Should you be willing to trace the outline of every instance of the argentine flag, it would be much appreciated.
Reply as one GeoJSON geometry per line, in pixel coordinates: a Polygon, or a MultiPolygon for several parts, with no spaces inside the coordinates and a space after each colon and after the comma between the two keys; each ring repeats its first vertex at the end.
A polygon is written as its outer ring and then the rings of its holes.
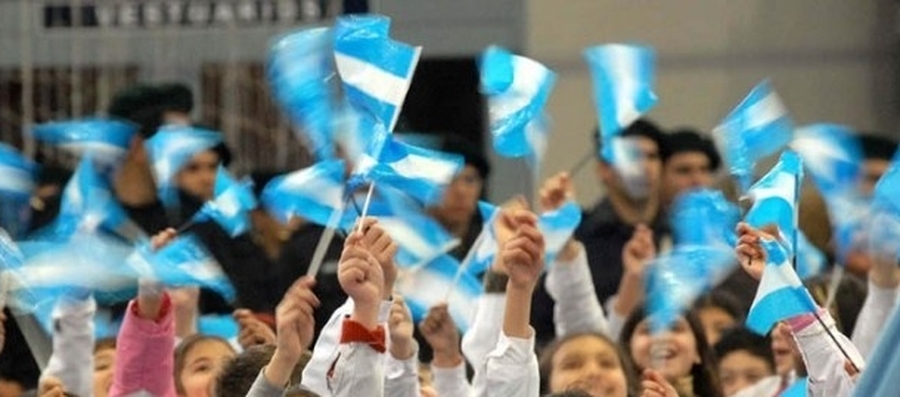
{"type": "Polygon", "coordinates": [[[463,160],[462,156],[422,148],[404,143],[386,131],[382,130],[377,134],[351,176],[350,187],[355,187],[366,181],[385,185],[401,191],[426,206],[438,203],[443,197],[444,190],[454,176],[463,168],[463,160]]]}
{"type": "Polygon", "coordinates": [[[757,292],[748,314],[746,324],[749,329],[761,335],[766,335],[777,322],[796,316],[809,313],[814,313],[818,308],[812,297],[803,285],[799,277],[793,268],[787,252],[779,242],[771,240],[762,240],[762,245],[768,257],[757,292]]]}
{"type": "Polygon", "coordinates": [[[215,259],[204,249],[201,242],[191,234],[179,236],[169,244],[156,251],[152,251],[151,247],[146,243],[138,246],[125,262],[142,278],[147,278],[155,280],[168,287],[176,288],[191,286],[197,286],[210,289],[216,292],[229,302],[234,301],[236,294],[234,287],[215,259]]]}
{"type": "Polygon", "coordinates": [[[244,233],[252,227],[249,212],[256,208],[258,204],[252,190],[252,181],[247,180],[241,181],[235,181],[221,165],[217,173],[215,192],[215,198],[205,203],[194,216],[194,220],[199,222],[209,220],[213,220],[233,237],[244,233]]]}
{"type": "Polygon", "coordinates": [[[763,81],[753,88],[750,92],[713,131],[731,173],[738,180],[741,195],[748,189],[751,183],[756,162],[763,157],[774,154],[790,142],[793,126],[783,102],[767,81],[763,81]]]}
{"type": "Polygon", "coordinates": [[[184,165],[190,161],[193,156],[203,151],[211,149],[223,141],[220,133],[209,130],[187,126],[169,125],[163,127],[144,143],[150,158],[151,167],[161,198],[165,204],[173,204],[175,197],[175,185],[174,178],[184,165]]]}
{"type": "Polygon", "coordinates": [[[900,259],[900,151],[894,157],[890,166],[875,186],[873,195],[869,229],[870,233],[870,242],[872,250],[877,254],[900,259]]]}
{"type": "Polygon", "coordinates": [[[482,54],[479,60],[481,92],[487,96],[494,151],[505,157],[519,157],[540,158],[543,154],[546,138],[539,140],[546,132],[543,116],[544,109],[557,76],[543,65],[533,60],[522,56],[514,55],[505,49],[497,46],[490,46],[482,54]]]}
{"type": "Polygon", "coordinates": [[[27,232],[31,209],[30,200],[35,184],[38,166],[34,163],[20,154],[13,148],[4,144],[0,143],[0,192],[0,227],[4,228],[14,237],[21,237],[27,232]]]}
{"type": "Polygon", "coordinates": [[[334,52],[336,65],[346,96],[353,107],[370,115],[392,132],[396,124],[421,53],[421,47],[415,47],[393,40],[389,37],[390,19],[385,16],[371,14],[367,15],[352,15],[340,17],[335,25],[334,52]]]}
{"type": "Polygon", "coordinates": [[[679,196],[674,202],[670,219],[673,231],[675,245],[725,246],[730,248],[736,240],[734,229],[740,219],[740,210],[732,203],[728,201],[720,191],[704,189],[699,189],[686,192],[679,196]]]}
{"type": "Polygon", "coordinates": [[[94,160],[107,165],[115,164],[124,157],[128,150],[132,139],[138,128],[135,124],[117,120],[97,118],[88,118],[86,119],[44,123],[34,127],[31,134],[34,139],[78,155],[90,154],[94,160]]]}
{"type": "Polygon", "coordinates": [[[545,266],[549,268],[554,263],[557,256],[562,250],[570,238],[581,221],[582,214],[580,206],[575,201],[568,201],[558,209],[540,214],[538,221],[538,229],[543,234],[545,243],[545,266]]]}
{"type": "Polygon", "coordinates": [[[483,220],[482,228],[480,233],[461,264],[463,270],[473,276],[479,276],[488,270],[492,264],[498,251],[497,239],[494,227],[500,210],[493,204],[479,200],[478,207],[483,220]]]}
{"type": "Polygon", "coordinates": [[[749,194],[753,200],[753,205],[747,213],[745,221],[755,228],[759,228],[771,224],[776,225],[783,236],[784,240],[788,242],[788,252],[794,252],[793,240],[796,236],[797,226],[797,206],[799,195],[800,182],[803,178],[801,157],[791,151],[783,152],[779,161],[771,170],[750,188],[749,194]]]}
{"type": "Polygon", "coordinates": [[[459,272],[459,261],[448,255],[442,255],[424,266],[408,270],[400,274],[395,288],[404,298],[411,311],[414,322],[418,323],[424,319],[429,309],[441,302],[447,302],[450,314],[459,329],[464,332],[468,329],[474,319],[478,299],[483,293],[483,288],[480,280],[464,272],[459,272]]]}
{"type": "Polygon", "coordinates": [[[830,124],[817,124],[798,128],[795,132],[795,137],[790,146],[802,156],[805,168],[809,172],[821,193],[829,212],[837,247],[839,263],[844,263],[846,256],[853,247],[856,237],[861,231],[861,224],[867,215],[867,207],[857,190],[862,172],[863,155],[861,146],[852,130],[842,126],[830,124]]]}
{"type": "Polygon", "coordinates": [[[298,216],[317,224],[325,226],[335,211],[343,212],[345,162],[341,160],[325,160],[303,169],[272,179],[265,187],[261,196],[261,201],[263,205],[276,219],[285,224],[294,216],[298,216]]]}
{"type": "Polygon", "coordinates": [[[428,263],[459,245],[460,241],[448,232],[438,223],[429,216],[411,209],[407,209],[393,216],[377,216],[378,223],[398,245],[399,249],[395,259],[398,266],[406,268],[420,266],[428,263]]]}
{"type": "Polygon", "coordinates": [[[610,143],[613,137],[620,135],[622,131],[655,106],[657,102],[657,97],[653,90],[655,75],[655,54],[651,48],[637,45],[611,44],[588,48],[583,52],[593,79],[593,94],[600,127],[601,156],[609,162],[614,163],[610,143]]]}
{"type": "Polygon", "coordinates": [[[300,30],[278,38],[270,48],[267,66],[267,79],[276,100],[293,123],[298,127],[294,131],[300,133],[309,143],[313,153],[321,160],[335,157],[332,118],[335,94],[335,88],[330,81],[335,72],[333,64],[333,31],[329,28],[320,27],[300,30]]]}

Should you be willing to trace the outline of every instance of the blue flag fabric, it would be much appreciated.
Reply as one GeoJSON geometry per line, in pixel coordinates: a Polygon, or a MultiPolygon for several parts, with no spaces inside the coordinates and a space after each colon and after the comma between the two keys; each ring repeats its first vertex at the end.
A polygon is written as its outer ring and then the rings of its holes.
{"type": "Polygon", "coordinates": [[[483,52],[479,61],[481,85],[481,90],[488,98],[488,105],[494,150],[499,154],[506,157],[521,157],[538,158],[542,157],[545,144],[541,144],[539,137],[543,137],[547,131],[541,127],[544,109],[556,79],[555,74],[543,65],[531,59],[515,55],[500,47],[490,46],[483,52]]]}
{"type": "Polygon", "coordinates": [[[221,165],[217,175],[215,192],[216,196],[213,200],[207,201],[194,216],[195,221],[213,220],[234,238],[250,229],[251,223],[249,212],[256,208],[258,204],[252,190],[252,182],[248,179],[241,181],[235,181],[221,165]]]}
{"type": "Polygon", "coordinates": [[[781,393],[778,397],[806,397],[808,389],[808,378],[804,377],[797,380],[781,393]]]}
{"type": "Polygon", "coordinates": [[[190,161],[193,156],[199,153],[212,148],[222,142],[222,137],[220,133],[209,130],[187,126],[169,125],[163,127],[144,143],[151,161],[151,168],[163,203],[171,206],[174,202],[176,188],[174,178],[183,166],[190,161]]]}
{"type": "Polygon", "coordinates": [[[381,216],[377,217],[379,225],[384,229],[399,246],[395,261],[398,266],[406,268],[424,265],[443,255],[458,245],[459,241],[432,218],[424,213],[420,213],[412,209],[407,209],[392,216],[381,216]]]}
{"type": "Polygon", "coordinates": [[[868,359],[865,370],[861,374],[857,382],[853,397],[889,396],[895,394],[897,389],[897,378],[900,374],[900,355],[896,354],[896,348],[900,343],[900,306],[895,305],[894,309],[883,329],[876,345],[872,350],[872,355],[868,359]]]}
{"type": "Polygon", "coordinates": [[[740,219],[740,211],[737,206],[727,200],[720,191],[701,189],[686,192],[677,198],[674,203],[671,212],[670,222],[672,226],[675,245],[725,246],[730,247],[736,242],[735,227],[740,219]]]}
{"type": "Polygon", "coordinates": [[[762,245],[768,257],[756,295],[748,314],[746,324],[749,329],[761,335],[766,335],[777,322],[802,314],[813,313],[817,310],[817,305],[802,283],[799,277],[792,266],[786,249],[779,242],[771,240],[763,240],[762,245]]]}
{"type": "Polygon", "coordinates": [[[228,302],[234,301],[236,293],[232,283],[216,261],[203,247],[201,242],[192,234],[181,235],[167,245],[154,252],[147,243],[138,246],[126,262],[141,277],[153,279],[168,287],[179,288],[177,287],[197,286],[210,289],[218,293],[228,302]]]}
{"type": "Polygon", "coordinates": [[[88,154],[96,161],[106,164],[114,164],[121,160],[128,151],[131,141],[138,129],[137,125],[123,121],[98,118],[85,119],[45,123],[35,126],[31,133],[32,137],[37,140],[73,153],[77,155],[88,154]]]}
{"type": "Polygon", "coordinates": [[[459,261],[448,255],[443,255],[424,266],[408,270],[398,278],[397,290],[404,298],[411,311],[415,323],[422,321],[430,308],[441,302],[447,302],[450,314],[459,329],[464,332],[468,329],[474,318],[477,300],[483,293],[482,283],[476,278],[464,272],[459,272],[459,261]]]}
{"type": "Polygon", "coordinates": [[[797,264],[796,272],[800,278],[805,280],[823,273],[827,264],[827,259],[824,253],[811,243],[803,232],[798,229],[798,233],[797,264]]]}
{"type": "Polygon", "coordinates": [[[753,88],[749,93],[714,130],[714,136],[719,143],[730,172],[737,179],[741,194],[745,193],[751,184],[756,162],[763,157],[774,154],[790,142],[793,126],[786,109],[780,98],[767,81],[763,81],[753,88]]]}
{"type": "Polygon", "coordinates": [[[201,316],[198,320],[197,329],[199,334],[206,335],[216,336],[229,341],[237,339],[239,335],[240,328],[238,323],[234,320],[233,316],[228,314],[222,315],[209,314],[201,316]]]}
{"type": "Polygon", "coordinates": [[[27,231],[31,212],[30,201],[38,169],[37,165],[23,156],[15,149],[4,144],[0,143],[0,187],[0,226],[14,237],[19,238],[23,237],[27,231]]]}
{"type": "Polygon", "coordinates": [[[552,266],[557,256],[562,250],[580,223],[581,222],[582,214],[580,206],[575,201],[569,201],[556,210],[544,213],[539,216],[538,223],[538,228],[544,236],[545,246],[545,267],[552,266]]]}
{"type": "Polygon", "coordinates": [[[593,94],[600,126],[601,156],[610,163],[614,162],[610,144],[614,137],[619,136],[622,131],[655,106],[658,100],[653,88],[655,77],[655,53],[651,48],[639,45],[609,44],[589,48],[584,51],[584,56],[588,64],[593,80],[593,94]]]}
{"type": "Polygon", "coordinates": [[[343,211],[345,162],[340,160],[327,160],[315,164],[309,167],[272,179],[263,190],[261,197],[262,204],[272,215],[282,223],[286,223],[294,216],[298,216],[317,224],[325,226],[332,215],[336,211],[343,211]]]}
{"type": "Polygon", "coordinates": [[[267,75],[270,87],[276,100],[293,123],[299,127],[294,130],[302,135],[309,143],[314,154],[320,160],[329,159],[335,157],[332,118],[335,102],[335,88],[330,81],[335,73],[333,62],[333,31],[329,28],[320,27],[301,30],[279,37],[270,48],[267,66],[267,75]]]}
{"type": "Polygon", "coordinates": [[[385,16],[370,14],[368,15],[352,15],[340,17],[335,26],[334,53],[337,70],[343,83],[344,92],[351,105],[358,110],[372,116],[389,131],[392,131],[397,121],[421,53],[421,47],[415,47],[389,38],[390,19],[385,16]]]}
{"type": "Polygon", "coordinates": [[[797,210],[800,182],[803,176],[802,171],[802,162],[797,154],[791,151],[785,151],[776,165],[764,176],[750,188],[749,194],[754,200],[753,205],[747,213],[745,220],[756,229],[771,224],[777,225],[788,246],[789,256],[794,252],[794,240],[797,230],[797,210]]]}
{"type": "Polygon", "coordinates": [[[443,197],[444,190],[454,176],[463,168],[463,160],[461,156],[422,148],[404,143],[382,129],[371,143],[366,154],[351,177],[350,185],[353,189],[365,181],[383,184],[401,191],[426,206],[438,203],[443,197]]]}
{"type": "Polygon", "coordinates": [[[870,247],[875,254],[889,258],[900,258],[900,151],[894,157],[890,166],[875,186],[872,199],[869,229],[870,247]]]}
{"type": "Polygon", "coordinates": [[[862,175],[863,154],[861,146],[853,131],[844,126],[829,124],[816,124],[799,128],[794,132],[795,136],[790,146],[802,157],[804,165],[820,191],[828,209],[837,250],[838,263],[844,264],[847,255],[854,247],[855,241],[862,230],[862,223],[867,214],[867,206],[858,192],[858,184],[862,175]]]}
{"type": "Polygon", "coordinates": [[[479,210],[484,221],[480,234],[462,262],[461,265],[465,271],[471,275],[476,277],[481,275],[489,269],[493,262],[498,250],[496,233],[494,227],[499,213],[499,209],[491,203],[480,201],[478,205],[479,210]]]}

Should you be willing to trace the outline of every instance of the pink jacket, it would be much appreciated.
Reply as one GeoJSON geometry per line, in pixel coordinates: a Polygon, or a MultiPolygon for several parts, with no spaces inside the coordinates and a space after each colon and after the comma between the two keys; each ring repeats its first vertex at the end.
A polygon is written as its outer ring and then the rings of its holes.
{"type": "Polygon", "coordinates": [[[111,397],[129,396],[140,393],[163,397],[176,397],[176,393],[173,376],[174,368],[174,349],[175,339],[174,314],[169,295],[164,293],[160,317],[156,322],[138,317],[138,305],[136,299],[130,302],[117,339],[117,354],[113,382],[109,395],[111,397]]]}

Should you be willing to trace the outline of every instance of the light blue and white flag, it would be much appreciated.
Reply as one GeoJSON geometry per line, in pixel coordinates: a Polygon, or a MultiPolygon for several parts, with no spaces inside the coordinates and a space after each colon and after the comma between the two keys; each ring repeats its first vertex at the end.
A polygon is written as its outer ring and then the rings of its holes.
{"type": "Polygon", "coordinates": [[[378,223],[398,245],[399,249],[395,259],[398,266],[406,268],[424,265],[447,253],[461,242],[442,227],[439,223],[429,216],[414,209],[407,209],[399,212],[394,216],[377,216],[378,223]]]}
{"type": "Polygon", "coordinates": [[[869,242],[872,253],[889,258],[900,258],[900,151],[894,157],[891,164],[876,185],[873,194],[871,208],[871,214],[869,218],[869,242]]]}
{"type": "Polygon", "coordinates": [[[687,191],[676,199],[671,210],[670,222],[672,226],[675,246],[695,246],[732,247],[736,240],[735,227],[740,219],[740,211],[737,206],[727,200],[720,191],[704,189],[687,191]]]}
{"type": "Polygon", "coordinates": [[[236,294],[235,290],[231,282],[218,263],[203,247],[202,243],[194,235],[188,234],[179,236],[167,245],[156,251],[152,251],[151,247],[146,243],[137,247],[132,255],[127,260],[128,265],[141,277],[155,280],[166,286],[175,288],[191,286],[197,286],[210,289],[218,293],[228,302],[234,301],[236,294]]]}
{"type": "Polygon", "coordinates": [[[824,271],[827,264],[827,259],[824,253],[811,243],[802,231],[798,230],[797,264],[796,272],[800,278],[805,280],[820,274],[824,271]]]}
{"type": "Polygon", "coordinates": [[[474,319],[477,300],[483,293],[482,283],[476,278],[464,272],[458,272],[460,264],[457,260],[447,254],[437,258],[426,265],[405,271],[397,278],[396,291],[402,295],[411,311],[415,323],[422,321],[430,308],[441,302],[447,302],[450,314],[459,329],[464,332],[468,329],[474,319]]]}
{"type": "Polygon", "coordinates": [[[803,176],[802,171],[802,162],[797,154],[791,151],[785,151],[776,165],[764,176],[750,188],[749,193],[753,200],[753,204],[744,220],[756,229],[771,224],[777,225],[784,241],[788,244],[789,255],[793,255],[797,226],[797,208],[799,197],[800,182],[803,176]]]}
{"type": "Polygon", "coordinates": [[[230,342],[238,339],[240,327],[232,315],[228,314],[220,315],[212,314],[208,314],[199,317],[197,323],[197,330],[199,334],[219,337],[230,342]]]}
{"type": "Polygon", "coordinates": [[[136,125],[128,122],[110,119],[94,118],[53,122],[36,125],[31,132],[33,138],[44,143],[61,148],[77,155],[90,154],[93,159],[103,164],[114,164],[121,160],[129,149],[131,141],[138,129],[136,125]]]}
{"type": "Polygon", "coordinates": [[[816,124],[799,128],[794,132],[795,136],[790,145],[802,158],[805,168],[809,172],[821,193],[828,208],[838,255],[838,263],[845,263],[846,256],[853,248],[862,230],[862,223],[867,215],[868,207],[858,192],[858,185],[862,172],[863,155],[861,146],[853,131],[844,126],[829,124],[816,124]]]}
{"type": "Polygon", "coordinates": [[[375,138],[352,174],[350,184],[352,190],[363,182],[376,182],[399,190],[426,206],[438,203],[443,197],[444,190],[463,166],[464,162],[461,156],[422,148],[404,143],[382,130],[375,138]]]}
{"type": "Polygon", "coordinates": [[[35,186],[35,181],[38,169],[37,165],[23,156],[15,149],[0,142],[0,194],[0,226],[16,238],[21,238],[27,231],[31,212],[30,199],[35,186]]]}
{"type": "Polygon", "coordinates": [[[763,81],[752,89],[748,94],[712,132],[719,145],[731,173],[737,180],[741,194],[745,193],[751,184],[756,162],[763,157],[774,154],[790,142],[793,126],[782,100],[771,87],[768,81],[763,81]]]}
{"type": "Polygon", "coordinates": [[[337,70],[343,83],[344,92],[350,103],[356,109],[369,114],[383,124],[388,131],[392,131],[397,121],[421,53],[421,47],[414,47],[402,42],[392,40],[389,36],[390,19],[385,16],[371,14],[367,15],[351,15],[339,17],[334,29],[335,33],[334,46],[337,70]]]}
{"type": "Polygon", "coordinates": [[[82,158],[78,167],[66,185],[62,193],[59,213],[57,218],[49,228],[38,232],[39,238],[50,239],[67,239],[75,233],[104,231],[113,234],[130,242],[134,242],[147,237],[143,230],[129,218],[125,211],[116,199],[108,182],[99,172],[91,155],[87,155],[82,158]]]}
{"type": "Polygon", "coordinates": [[[897,353],[896,348],[900,343],[900,305],[895,305],[890,316],[883,329],[877,343],[871,350],[871,355],[868,359],[865,367],[856,383],[856,388],[852,396],[858,397],[889,396],[895,394],[897,389],[897,380],[900,375],[900,357],[897,353]]]}
{"type": "Polygon", "coordinates": [[[780,394],[778,397],[806,397],[808,394],[808,380],[807,376],[802,378],[798,379],[780,394]]]}
{"type": "Polygon", "coordinates": [[[494,261],[498,250],[496,233],[494,227],[500,209],[493,204],[479,200],[478,207],[483,220],[481,232],[475,241],[461,264],[463,270],[473,276],[478,277],[488,270],[494,261]]]}
{"type": "Polygon", "coordinates": [[[309,142],[312,151],[319,160],[329,159],[335,157],[332,118],[335,99],[335,88],[331,81],[335,74],[333,63],[333,33],[330,28],[318,27],[296,31],[279,37],[270,48],[267,66],[267,76],[273,95],[288,117],[298,128],[294,129],[300,136],[309,142]]]}
{"type": "Polygon", "coordinates": [[[657,102],[657,97],[653,90],[655,75],[655,53],[651,48],[638,45],[610,44],[588,48],[583,52],[593,79],[593,92],[600,128],[601,156],[610,163],[614,162],[610,144],[613,138],[620,135],[622,131],[655,106],[657,102]]]}
{"type": "Polygon", "coordinates": [[[206,202],[192,218],[198,222],[213,220],[233,237],[243,234],[251,228],[250,211],[256,208],[258,204],[252,190],[252,182],[248,179],[237,181],[232,178],[224,168],[220,166],[217,173],[215,192],[215,199],[206,202]]]}
{"type": "MultiPolygon", "coordinates": [[[[41,301],[38,307],[31,314],[34,316],[46,335],[52,336],[55,327],[54,314],[54,310],[67,310],[63,305],[72,305],[71,301],[75,299],[81,299],[81,297],[62,296],[58,297],[54,296],[49,299],[41,301]]],[[[94,315],[90,325],[93,329],[94,338],[97,340],[116,337],[121,326],[121,320],[113,320],[111,313],[108,309],[98,308],[94,315]]]]}
{"type": "Polygon", "coordinates": [[[540,214],[538,221],[538,229],[543,234],[545,243],[545,266],[548,268],[553,265],[557,256],[562,250],[580,223],[582,215],[580,206],[575,201],[568,201],[558,209],[540,214]]]}
{"type": "Polygon", "coordinates": [[[639,199],[646,198],[652,193],[650,182],[647,177],[645,162],[645,154],[640,145],[637,137],[631,136],[625,137],[621,136],[617,136],[610,139],[610,141],[603,144],[602,150],[610,157],[605,157],[610,161],[614,169],[620,178],[625,189],[632,198],[639,199]]]}
{"type": "Polygon", "coordinates": [[[189,126],[169,125],[163,127],[144,143],[151,161],[151,167],[161,198],[166,205],[174,204],[176,188],[174,178],[184,165],[188,163],[194,155],[213,148],[223,141],[220,133],[213,131],[189,126]]]}
{"type": "Polygon", "coordinates": [[[335,211],[343,211],[344,185],[345,162],[340,160],[325,160],[308,167],[273,179],[265,186],[261,196],[261,201],[263,205],[276,219],[285,224],[294,216],[298,216],[314,223],[325,226],[335,211]]]}
{"type": "Polygon", "coordinates": [[[544,109],[557,76],[542,64],[526,57],[514,55],[505,49],[497,46],[490,46],[482,54],[479,60],[481,87],[481,92],[487,96],[494,151],[505,157],[517,157],[542,158],[546,145],[546,129],[542,128],[544,109]]]}
{"type": "Polygon", "coordinates": [[[761,335],[766,335],[777,322],[799,315],[813,313],[818,309],[816,303],[808,291],[803,285],[799,277],[792,266],[787,250],[777,241],[765,239],[761,243],[768,257],[757,292],[748,314],[746,324],[749,329],[761,335]]]}

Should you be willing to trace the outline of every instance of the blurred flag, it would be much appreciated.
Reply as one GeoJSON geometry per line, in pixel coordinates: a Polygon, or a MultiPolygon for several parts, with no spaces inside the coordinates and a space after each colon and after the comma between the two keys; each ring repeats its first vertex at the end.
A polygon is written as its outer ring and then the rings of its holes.
{"type": "Polygon", "coordinates": [[[845,263],[846,256],[851,250],[861,230],[861,224],[867,214],[867,205],[858,193],[858,185],[862,172],[863,155],[861,146],[853,131],[844,126],[829,124],[816,124],[799,128],[794,132],[795,137],[790,146],[800,155],[806,168],[809,172],[821,193],[829,212],[838,253],[838,263],[845,263]]]}
{"type": "Polygon", "coordinates": [[[345,162],[340,160],[326,160],[300,170],[274,178],[265,187],[261,196],[261,203],[276,219],[285,224],[294,216],[298,216],[314,223],[324,226],[335,211],[343,211],[344,184],[345,162]]]}
{"type": "Polygon", "coordinates": [[[798,240],[796,272],[801,279],[807,279],[819,275],[824,271],[827,264],[827,259],[823,252],[810,242],[804,233],[798,229],[798,240]]]}
{"type": "Polygon", "coordinates": [[[556,210],[544,213],[539,216],[538,223],[538,228],[544,236],[545,246],[545,266],[549,268],[555,262],[556,256],[560,253],[571,236],[581,221],[582,214],[580,206],[575,201],[569,201],[556,210]]]}
{"type": "Polygon", "coordinates": [[[777,322],[802,314],[813,313],[817,310],[817,305],[802,283],[792,266],[787,252],[781,244],[772,240],[763,240],[762,245],[768,257],[756,295],[748,314],[746,324],[749,329],[761,335],[766,335],[777,322]]]}
{"type": "Polygon", "coordinates": [[[768,81],[763,81],[753,88],[750,92],[713,131],[731,173],[737,180],[741,194],[745,193],[750,186],[753,177],[755,164],[759,159],[774,154],[790,142],[793,126],[786,109],[779,96],[772,89],[768,81]]]}
{"type": "MultiPolygon", "coordinates": [[[[55,326],[55,322],[53,316],[56,306],[68,304],[63,302],[74,299],[82,299],[79,297],[74,297],[60,296],[41,302],[38,308],[32,313],[47,336],[52,336],[55,326]]],[[[98,308],[93,317],[91,325],[93,328],[94,339],[97,340],[116,337],[121,326],[121,320],[113,320],[112,316],[109,310],[98,308]]]]}
{"type": "Polygon", "coordinates": [[[798,379],[780,394],[779,393],[778,397],[806,397],[808,388],[808,378],[805,377],[798,379]]]}
{"type": "Polygon", "coordinates": [[[201,242],[191,234],[179,236],[167,245],[154,252],[148,244],[141,244],[127,260],[128,265],[141,277],[155,280],[168,287],[179,288],[177,287],[197,286],[210,289],[218,293],[228,302],[234,301],[236,293],[230,280],[213,257],[204,249],[201,242]]]}
{"type": "Polygon", "coordinates": [[[671,210],[670,222],[673,230],[674,242],[676,246],[684,245],[730,247],[736,242],[735,227],[740,219],[740,211],[737,206],[727,200],[720,191],[702,189],[685,192],[676,199],[671,210]]]}
{"type": "Polygon", "coordinates": [[[84,119],[56,122],[52,122],[36,125],[33,129],[31,134],[33,138],[44,143],[61,148],[77,155],[90,154],[94,160],[104,164],[114,164],[123,158],[129,149],[131,141],[138,128],[135,124],[117,120],[97,118],[84,119]]]}
{"type": "Polygon", "coordinates": [[[420,213],[412,209],[407,209],[392,216],[377,216],[378,223],[391,237],[399,245],[399,250],[394,261],[401,267],[413,267],[423,265],[450,251],[460,243],[459,239],[454,237],[432,218],[424,213],[420,213]]]}
{"type": "Polygon", "coordinates": [[[37,233],[37,238],[65,240],[74,234],[80,232],[91,232],[102,231],[111,233],[132,243],[147,236],[142,229],[132,221],[114,196],[108,183],[99,173],[91,156],[87,155],[82,158],[77,169],[68,182],[62,193],[59,212],[56,220],[47,228],[37,233]]]}
{"type": "Polygon", "coordinates": [[[333,31],[329,28],[319,27],[300,30],[278,38],[271,47],[268,55],[267,74],[270,87],[275,98],[292,122],[297,126],[294,130],[308,141],[313,153],[321,160],[335,157],[332,120],[335,92],[335,88],[330,81],[335,74],[333,63],[333,31]]]}
{"type": "Polygon", "coordinates": [[[392,131],[397,121],[421,52],[421,47],[415,47],[389,38],[390,19],[385,16],[370,14],[368,15],[349,15],[338,18],[335,26],[334,51],[336,64],[346,96],[353,107],[370,115],[378,120],[388,131],[392,131]]]}
{"type": "Polygon", "coordinates": [[[797,226],[797,208],[799,196],[799,186],[803,176],[802,171],[802,163],[798,155],[791,151],[785,151],[776,165],[764,176],[750,188],[749,193],[753,200],[753,205],[747,213],[745,219],[753,228],[759,228],[771,224],[776,225],[788,247],[789,255],[793,255],[797,226]]]}
{"type": "Polygon", "coordinates": [[[35,186],[35,181],[39,167],[34,163],[20,154],[17,150],[4,144],[0,143],[0,187],[0,226],[16,238],[21,238],[27,231],[30,218],[30,199],[35,186]]]}
{"type": "Polygon", "coordinates": [[[461,156],[422,148],[403,143],[392,135],[382,130],[375,138],[367,150],[366,154],[351,177],[350,185],[353,189],[365,181],[386,185],[399,190],[426,206],[438,203],[443,197],[444,190],[463,166],[463,160],[461,156]]]}
{"type": "Polygon", "coordinates": [[[484,222],[480,233],[461,264],[463,270],[472,276],[478,277],[489,269],[493,262],[498,250],[496,233],[494,227],[500,210],[494,205],[483,201],[479,201],[478,208],[484,222]]]}
{"type": "Polygon", "coordinates": [[[897,346],[900,346],[900,309],[900,305],[894,305],[892,312],[882,331],[879,340],[873,349],[864,369],[857,380],[856,388],[852,396],[857,397],[888,396],[896,394],[897,386],[897,378],[900,374],[900,357],[897,353],[897,346]]]}
{"type": "Polygon", "coordinates": [[[497,46],[490,46],[482,54],[479,60],[481,92],[487,95],[490,120],[490,127],[493,137],[493,146],[495,151],[504,157],[518,157],[541,158],[545,149],[545,133],[543,111],[556,79],[555,74],[543,65],[533,60],[522,56],[514,55],[505,49],[497,46]]]}
{"type": "Polygon", "coordinates": [[[193,156],[201,152],[211,149],[222,142],[222,136],[218,132],[187,126],[169,125],[163,127],[149,139],[145,143],[151,164],[151,168],[163,203],[167,205],[174,204],[177,189],[174,178],[184,165],[190,161],[193,156]]]}
{"type": "Polygon", "coordinates": [[[874,254],[900,259],[900,151],[894,157],[891,164],[876,185],[874,189],[869,220],[869,240],[870,247],[874,254]]]}
{"type": "Polygon", "coordinates": [[[220,315],[212,314],[209,314],[199,317],[197,327],[198,334],[205,335],[216,336],[229,341],[238,339],[240,329],[239,324],[235,321],[233,316],[229,314],[220,315]]]}
{"type": "Polygon", "coordinates": [[[200,222],[208,220],[214,221],[233,237],[243,234],[251,228],[250,211],[256,208],[258,204],[252,189],[252,182],[248,179],[241,181],[235,181],[221,165],[217,174],[215,191],[216,195],[214,199],[206,202],[193,217],[194,221],[200,222]]]}
{"type": "Polygon", "coordinates": [[[424,319],[429,309],[441,302],[447,302],[451,316],[459,329],[465,332],[473,321],[478,297],[483,294],[483,288],[480,280],[464,272],[458,272],[460,264],[452,257],[448,255],[442,255],[424,266],[411,269],[401,274],[397,281],[396,291],[403,296],[412,313],[414,322],[418,323],[424,319]]]}
{"type": "Polygon", "coordinates": [[[600,128],[601,156],[609,162],[614,163],[610,142],[626,128],[655,106],[657,98],[653,90],[655,75],[655,54],[651,48],[637,45],[609,44],[589,48],[584,51],[584,56],[588,64],[593,80],[593,92],[600,128]]]}
{"type": "Polygon", "coordinates": [[[651,193],[651,187],[647,175],[645,164],[645,155],[638,141],[638,137],[629,136],[629,137],[618,136],[611,138],[609,142],[603,144],[603,151],[607,153],[613,167],[620,178],[626,190],[631,197],[636,199],[645,198],[651,193]]]}

